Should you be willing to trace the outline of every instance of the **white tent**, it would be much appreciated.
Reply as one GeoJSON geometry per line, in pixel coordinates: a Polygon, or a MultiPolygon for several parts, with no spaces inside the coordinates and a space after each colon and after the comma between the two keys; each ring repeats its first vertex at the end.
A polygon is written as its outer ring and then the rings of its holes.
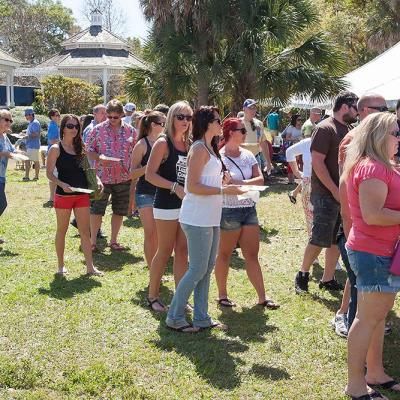
{"type": "MultiPolygon", "coordinates": [[[[399,66],[400,58],[400,41],[398,43],[377,57],[360,67],[344,76],[344,80],[349,84],[348,89],[360,96],[370,93],[375,93],[383,96],[387,102],[389,107],[395,107],[397,100],[400,99],[400,70],[399,66]]],[[[306,98],[293,97],[289,102],[291,107],[310,108],[314,106],[319,106],[323,108],[328,108],[329,101],[321,102],[313,102],[306,98]]]]}

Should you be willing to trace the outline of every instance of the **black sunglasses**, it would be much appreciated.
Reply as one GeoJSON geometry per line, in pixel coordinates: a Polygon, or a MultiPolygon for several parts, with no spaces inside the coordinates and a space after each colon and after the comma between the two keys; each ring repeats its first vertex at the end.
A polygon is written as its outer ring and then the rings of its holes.
{"type": "Polygon", "coordinates": [[[385,112],[389,110],[387,106],[367,106],[367,108],[373,109],[378,111],[381,112],[385,112]]]}
{"type": "Polygon", "coordinates": [[[232,131],[240,131],[242,134],[243,135],[247,134],[247,132],[245,128],[234,128],[236,129],[232,129],[232,131]]]}
{"type": "Polygon", "coordinates": [[[192,115],[189,115],[179,114],[175,116],[178,119],[176,120],[183,121],[185,118],[188,122],[192,121],[193,118],[192,115]]]}
{"type": "Polygon", "coordinates": [[[2,118],[7,122],[12,123],[13,123],[13,120],[5,117],[2,118]]]}
{"type": "Polygon", "coordinates": [[[165,127],[165,122],[156,122],[154,121],[153,123],[162,127],[165,127]]]}
{"type": "Polygon", "coordinates": [[[117,120],[121,118],[120,116],[113,116],[107,115],[108,120],[109,119],[112,119],[117,120]]]}
{"type": "Polygon", "coordinates": [[[64,126],[69,129],[74,129],[79,130],[80,125],[78,124],[77,124],[68,123],[64,126]]]}
{"type": "MultiPolygon", "coordinates": [[[[400,131],[393,131],[395,132],[390,132],[390,135],[395,136],[393,137],[399,138],[400,136],[400,131]]],[[[371,108],[373,107],[368,107],[371,108]]]]}
{"type": "Polygon", "coordinates": [[[221,119],[219,118],[215,118],[210,121],[210,123],[212,123],[216,121],[220,126],[221,124],[221,119]]]}

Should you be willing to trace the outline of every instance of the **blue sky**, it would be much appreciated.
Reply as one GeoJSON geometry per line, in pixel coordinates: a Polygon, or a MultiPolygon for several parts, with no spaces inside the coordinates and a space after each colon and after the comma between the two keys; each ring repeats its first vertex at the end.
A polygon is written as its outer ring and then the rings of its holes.
{"type": "MultiPolygon", "coordinates": [[[[146,38],[149,25],[144,18],[139,4],[139,0],[113,0],[115,5],[122,8],[126,19],[126,23],[123,30],[120,32],[122,36],[138,37],[142,39],[146,38]]],[[[81,11],[84,6],[84,0],[59,0],[66,7],[72,9],[75,18],[79,26],[86,28],[89,24],[86,18],[83,16],[81,11]]]]}

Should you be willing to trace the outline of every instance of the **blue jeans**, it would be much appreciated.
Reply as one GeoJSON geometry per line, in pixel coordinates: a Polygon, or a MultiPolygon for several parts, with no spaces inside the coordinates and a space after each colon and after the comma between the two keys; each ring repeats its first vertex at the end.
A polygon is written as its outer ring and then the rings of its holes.
{"type": "Polygon", "coordinates": [[[7,206],[7,201],[5,193],[5,183],[0,183],[0,216],[2,215],[5,210],[7,206]]]}
{"type": "Polygon", "coordinates": [[[211,317],[208,314],[208,303],[210,280],[210,276],[214,268],[219,243],[220,227],[201,227],[184,224],[182,222],[181,226],[186,236],[188,244],[189,262],[189,266],[188,270],[182,278],[177,287],[168,312],[166,320],[167,325],[174,328],[179,328],[188,325],[185,316],[185,307],[192,292],[194,292],[194,301],[193,326],[200,327],[209,327],[212,323],[211,317]]]}
{"type": "Polygon", "coordinates": [[[348,311],[347,315],[348,323],[348,330],[349,330],[354,320],[356,314],[357,308],[357,295],[356,276],[351,268],[351,266],[348,258],[347,251],[345,247],[346,241],[345,235],[343,234],[339,236],[337,244],[339,248],[342,260],[345,266],[350,284],[350,298],[348,311]]]}

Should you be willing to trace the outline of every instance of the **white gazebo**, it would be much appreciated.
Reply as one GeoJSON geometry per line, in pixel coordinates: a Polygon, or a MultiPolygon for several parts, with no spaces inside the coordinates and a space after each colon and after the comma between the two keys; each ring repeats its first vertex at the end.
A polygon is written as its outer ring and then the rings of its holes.
{"type": "Polygon", "coordinates": [[[92,12],[91,19],[91,26],[63,42],[60,53],[32,68],[20,68],[16,70],[15,76],[34,76],[40,79],[47,76],[60,74],[64,76],[80,78],[92,83],[102,81],[104,101],[107,101],[107,84],[114,76],[122,76],[125,70],[130,67],[138,67],[144,69],[148,68],[142,60],[130,52],[128,43],[123,39],[102,27],[102,14],[97,8],[92,12]]]}
{"type": "Polygon", "coordinates": [[[15,102],[14,101],[14,76],[16,68],[21,65],[21,61],[18,60],[2,50],[0,50],[0,73],[3,78],[5,78],[6,94],[6,106],[13,106],[15,102]]]}

